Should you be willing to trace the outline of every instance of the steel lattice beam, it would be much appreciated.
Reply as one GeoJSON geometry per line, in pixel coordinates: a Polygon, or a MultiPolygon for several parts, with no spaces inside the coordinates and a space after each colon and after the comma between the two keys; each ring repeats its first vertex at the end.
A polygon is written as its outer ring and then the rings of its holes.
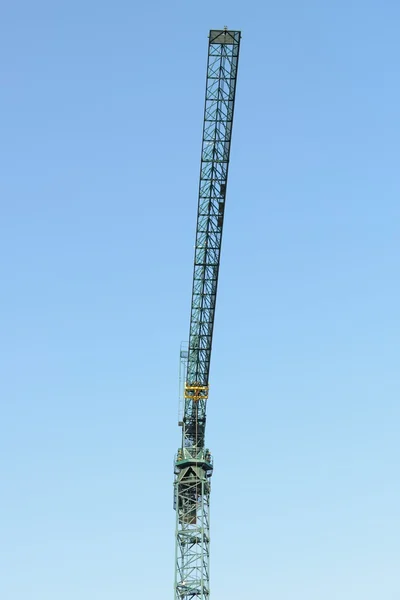
{"type": "Polygon", "coordinates": [[[208,600],[210,592],[209,583],[209,545],[210,541],[209,524],[210,480],[213,470],[213,462],[210,452],[205,447],[206,405],[208,396],[209,374],[225,206],[240,43],[241,32],[224,30],[210,30],[208,52],[207,75],[196,235],[191,312],[188,352],[185,356],[186,375],[182,427],[182,444],[175,461],[174,504],[176,511],[176,545],[175,600],[208,600]]]}

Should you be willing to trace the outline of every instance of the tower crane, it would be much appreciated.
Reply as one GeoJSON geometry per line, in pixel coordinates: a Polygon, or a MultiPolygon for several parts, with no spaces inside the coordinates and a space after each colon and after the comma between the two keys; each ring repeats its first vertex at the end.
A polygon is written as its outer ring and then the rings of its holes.
{"type": "Polygon", "coordinates": [[[182,429],[182,439],[174,463],[174,507],[176,511],[175,600],[210,600],[209,574],[210,527],[209,518],[211,478],[213,471],[213,458],[205,444],[206,410],[209,388],[209,375],[223,228],[238,65],[241,31],[222,30],[211,30],[209,36],[206,88],[198,206],[188,350],[180,350],[184,374],[182,417],[179,424],[182,429]]]}

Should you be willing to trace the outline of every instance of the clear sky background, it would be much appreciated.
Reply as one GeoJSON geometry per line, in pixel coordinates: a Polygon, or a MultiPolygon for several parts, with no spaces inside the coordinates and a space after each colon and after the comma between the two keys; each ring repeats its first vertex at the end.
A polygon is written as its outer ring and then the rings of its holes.
{"type": "Polygon", "coordinates": [[[399,30],[400,4],[394,0],[174,2],[16,0],[2,3],[0,18],[0,207],[0,597],[5,600],[155,600],[173,598],[175,512],[172,507],[173,458],[178,446],[177,407],[179,345],[188,331],[208,30],[226,25],[243,33],[212,366],[207,441],[215,456],[212,501],[212,599],[217,600],[399,600],[400,592],[399,374],[400,140],[399,30]]]}

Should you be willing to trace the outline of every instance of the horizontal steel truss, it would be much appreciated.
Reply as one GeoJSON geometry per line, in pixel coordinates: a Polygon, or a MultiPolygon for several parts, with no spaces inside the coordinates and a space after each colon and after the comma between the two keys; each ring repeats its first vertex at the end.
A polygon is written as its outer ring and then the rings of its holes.
{"type": "MultiPolygon", "coordinates": [[[[226,196],[230,150],[235,98],[240,40],[240,31],[211,31],[209,42],[202,148],[195,252],[186,385],[188,389],[201,386],[208,386],[213,331],[226,196]]],[[[201,446],[204,442],[206,409],[206,401],[195,401],[195,391],[189,392],[185,399],[184,413],[185,431],[187,436],[186,445],[201,446]],[[192,435],[196,428],[198,438],[192,435]]]]}
{"type": "Polygon", "coordinates": [[[193,283],[193,287],[189,344],[189,355],[187,379],[188,384],[208,385],[208,378],[221,247],[232,128],[240,38],[240,32],[210,32],[201,163],[193,283]],[[227,41],[223,43],[214,40],[221,40],[221,33],[227,41]]]}

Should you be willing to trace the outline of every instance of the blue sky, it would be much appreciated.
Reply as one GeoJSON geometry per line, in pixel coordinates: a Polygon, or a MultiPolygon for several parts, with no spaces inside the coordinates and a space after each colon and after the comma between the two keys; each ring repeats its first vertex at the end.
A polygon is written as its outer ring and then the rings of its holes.
{"type": "Polygon", "coordinates": [[[188,330],[208,30],[226,25],[243,33],[212,368],[207,441],[215,456],[212,502],[212,597],[240,600],[253,597],[280,600],[397,600],[400,596],[398,566],[400,558],[399,411],[399,174],[400,105],[398,28],[400,5],[393,1],[338,0],[334,2],[180,2],[140,4],[124,1],[14,1],[1,7],[0,186],[1,317],[0,374],[0,597],[6,600],[173,599],[174,514],[172,508],[173,457],[178,445],[177,404],[179,346],[188,330]]]}

